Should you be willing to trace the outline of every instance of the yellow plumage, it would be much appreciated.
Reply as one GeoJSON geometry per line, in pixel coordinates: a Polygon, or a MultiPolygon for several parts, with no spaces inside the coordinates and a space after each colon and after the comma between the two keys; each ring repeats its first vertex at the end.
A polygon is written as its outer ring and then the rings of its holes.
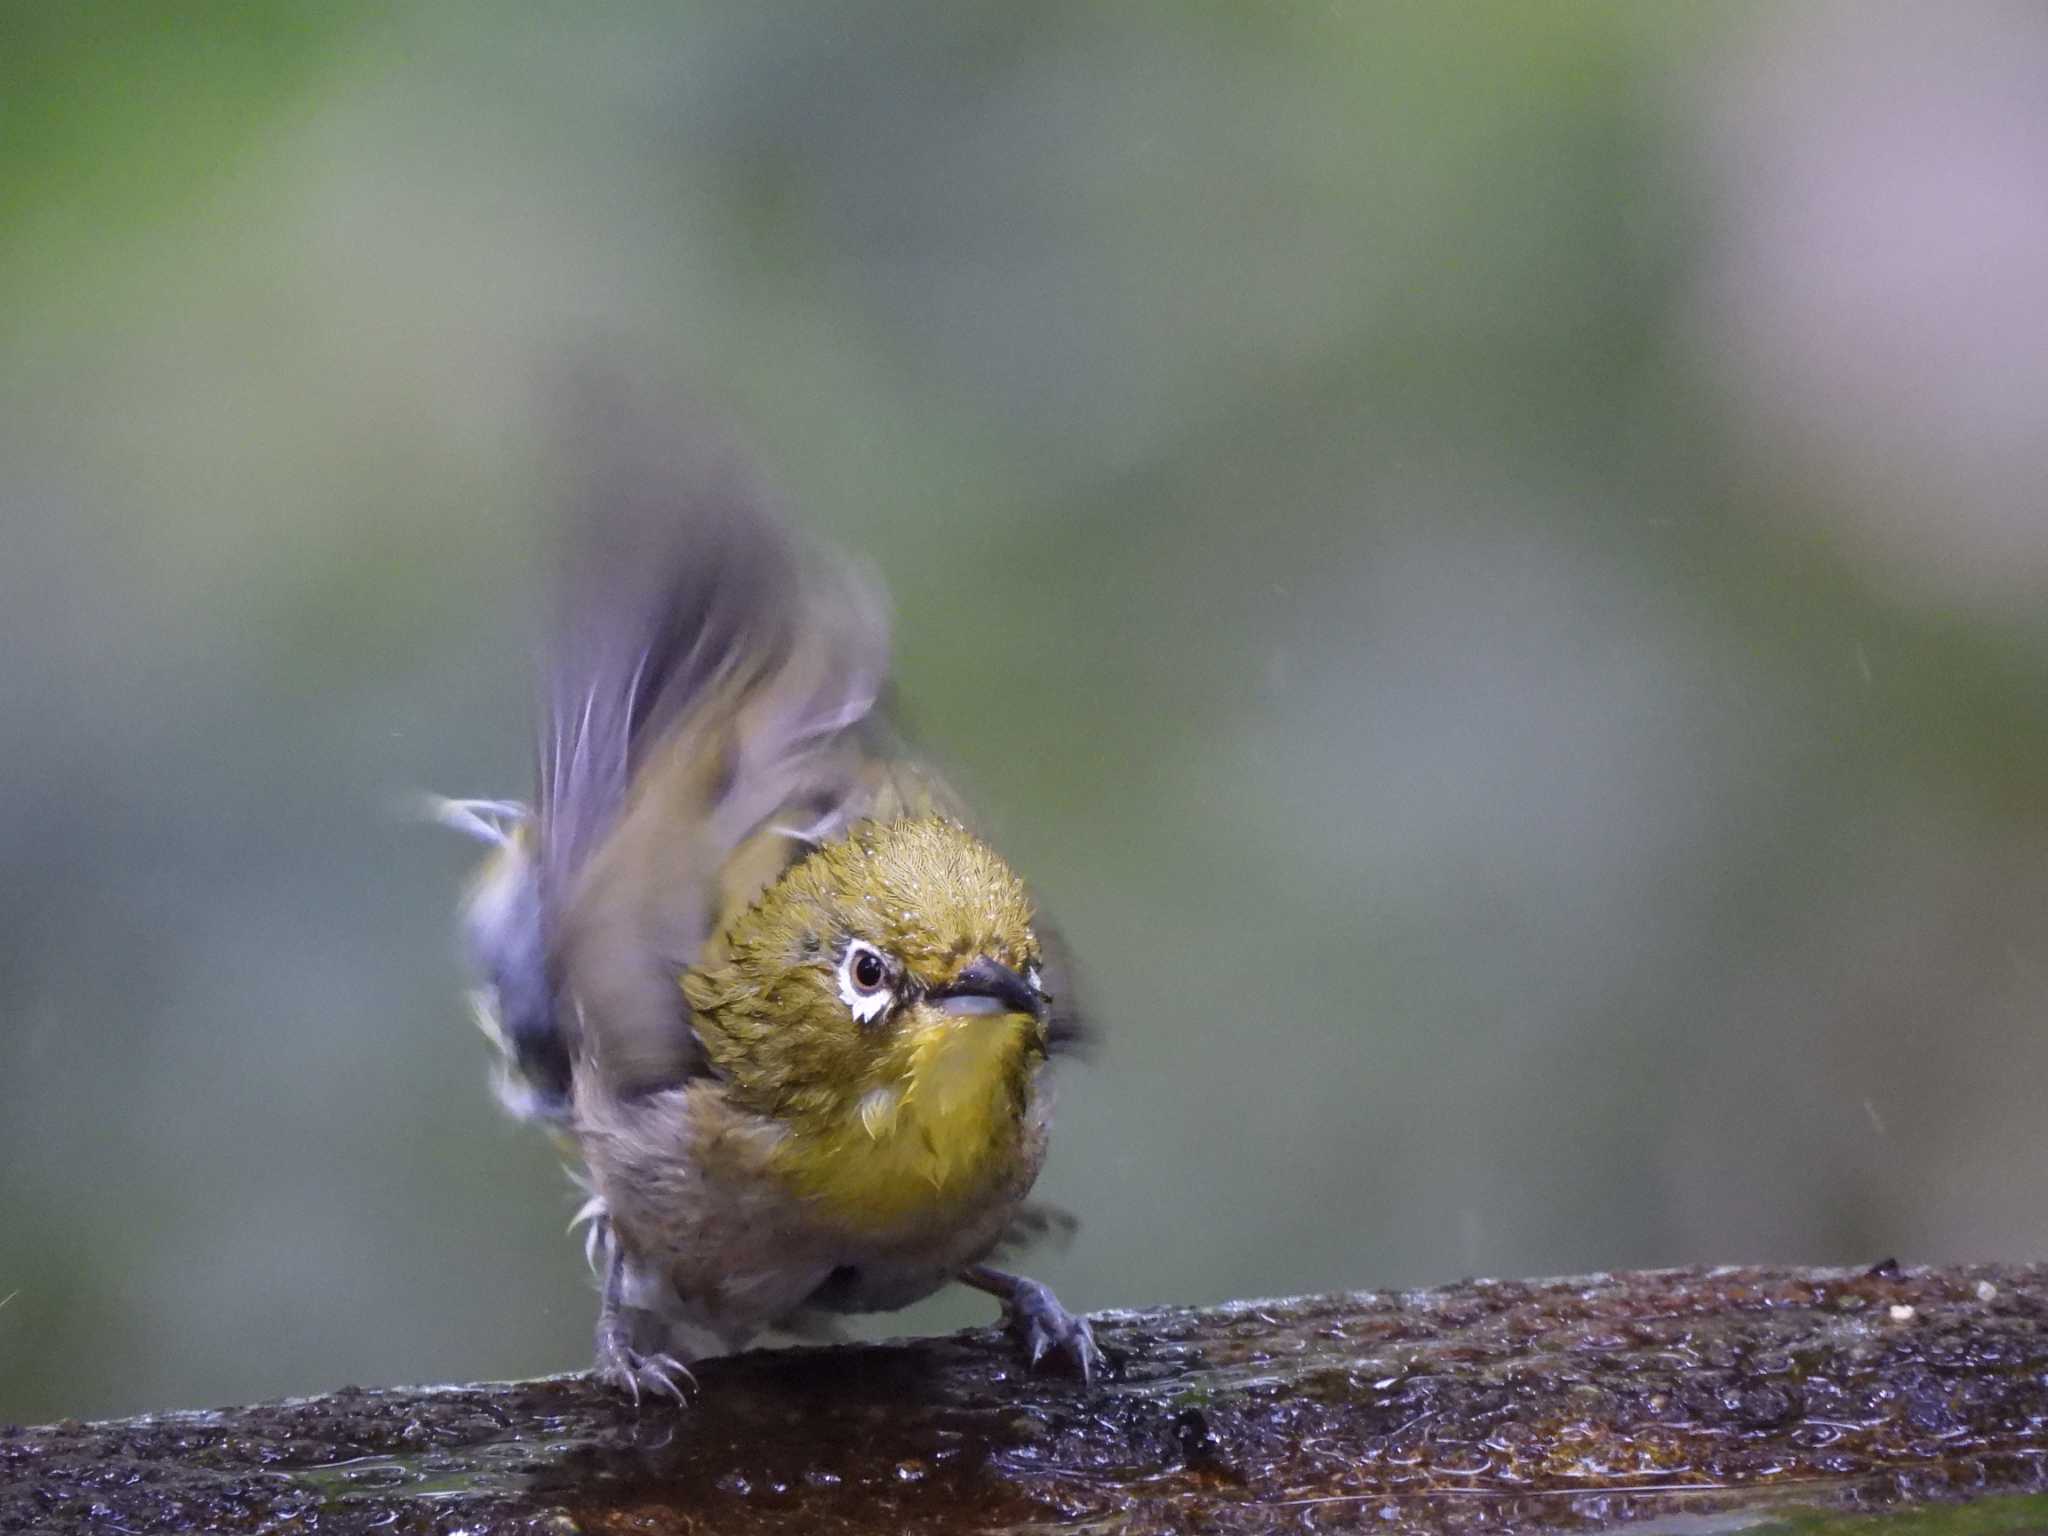
{"type": "Polygon", "coordinates": [[[821,1203],[833,1221],[861,1230],[895,1230],[944,1218],[957,1205],[985,1197],[1003,1182],[1019,1152],[1019,1131],[1002,1086],[1013,1062],[1025,1053],[1024,1030],[1014,1018],[978,1018],[940,1026],[919,1048],[905,1085],[873,1088],[861,1100],[853,1123],[790,1142],[778,1162],[796,1188],[821,1203]]]}
{"type": "Polygon", "coordinates": [[[950,817],[924,815],[865,821],[800,860],[733,918],[683,982],[698,1037],[736,1103],[773,1118],[790,1131],[775,1164],[795,1189],[821,1205],[826,1219],[857,1229],[893,1232],[943,1221],[960,1204],[985,1199],[1012,1182],[1026,1154],[1020,1123],[1031,1075],[1047,1053],[1046,1031],[1036,1012],[950,1012],[929,998],[955,985],[966,965],[993,961],[1022,976],[1042,963],[1023,884],[1000,857],[950,817]],[[857,937],[898,965],[890,1018],[863,1021],[850,1012],[834,966],[806,962],[857,937]]]}

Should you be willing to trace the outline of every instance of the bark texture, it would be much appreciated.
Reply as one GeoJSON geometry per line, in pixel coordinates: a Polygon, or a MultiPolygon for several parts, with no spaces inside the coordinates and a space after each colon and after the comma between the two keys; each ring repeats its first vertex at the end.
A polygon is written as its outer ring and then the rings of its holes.
{"type": "Polygon", "coordinates": [[[128,1420],[0,1429],[0,1532],[298,1531],[378,1533],[1156,1531],[1605,1529],[1655,1519],[1692,1532],[1777,1520],[1787,1527],[1947,1530],[2048,1528],[2048,1267],[1862,1270],[1732,1269],[1654,1272],[1104,1314],[1094,1321],[1111,1370],[1095,1387],[1024,1371],[1006,1339],[991,1331],[899,1343],[759,1352],[703,1365],[692,1404],[636,1407],[580,1378],[403,1390],[347,1388],[316,1398],[128,1420]]]}

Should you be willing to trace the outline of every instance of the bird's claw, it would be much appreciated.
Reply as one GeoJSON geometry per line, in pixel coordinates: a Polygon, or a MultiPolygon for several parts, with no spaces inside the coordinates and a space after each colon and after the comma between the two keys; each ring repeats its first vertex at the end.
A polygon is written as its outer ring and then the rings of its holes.
{"type": "Polygon", "coordinates": [[[1081,1376],[1083,1383],[1092,1383],[1096,1373],[1104,1369],[1103,1358],[1086,1319],[1068,1312],[1045,1284],[1020,1278],[1006,1305],[1008,1327],[1027,1351],[1031,1368],[1036,1369],[1050,1354],[1062,1359],[1081,1376]]]}
{"type": "Polygon", "coordinates": [[[682,1384],[696,1387],[695,1377],[683,1362],[666,1353],[644,1353],[619,1340],[607,1340],[600,1344],[594,1372],[598,1380],[627,1393],[636,1405],[640,1404],[644,1393],[671,1397],[679,1406],[686,1401],[682,1384]]]}

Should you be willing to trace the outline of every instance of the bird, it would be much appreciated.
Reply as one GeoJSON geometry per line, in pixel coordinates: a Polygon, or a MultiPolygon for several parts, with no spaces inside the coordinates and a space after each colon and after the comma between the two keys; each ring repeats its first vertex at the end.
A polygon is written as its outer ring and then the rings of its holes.
{"type": "Polygon", "coordinates": [[[558,534],[547,562],[535,799],[437,801],[438,818],[490,845],[459,909],[477,1020],[500,1048],[500,1098],[519,1116],[542,1123],[580,1165],[587,1252],[601,1285],[593,1370],[617,1390],[684,1400],[693,1361],[743,1348],[763,1331],[828,1332],[834,1314],[894,1311],[955,1282],[992,1294],[1031,1365],[1054,1361],[1091,1383],[1105,1367],[1090,1327],[1043,1285],[989,1261],[1049,1222],[1028,1196],[1046,1156],[1053,1104],[1048,1065],[1082,1038],[1066,950],[1021,877],[984,837],[942,777],[907,746],[891,706],[888,611],[867,565],[796,533],[746,464],[690,410],[651,404],[617,379],[583,376],[562,393],[558,534]]]}

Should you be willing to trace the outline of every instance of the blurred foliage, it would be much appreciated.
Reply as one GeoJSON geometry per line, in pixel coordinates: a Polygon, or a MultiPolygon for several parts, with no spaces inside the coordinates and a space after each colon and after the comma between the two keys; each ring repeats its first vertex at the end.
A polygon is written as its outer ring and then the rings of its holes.
{"type": "MultiPolygon", "coordinates": [[[[2036,1257],[2043,1242],[2048,717],[2042,303],[2048,251],[2015,191],[2047,173],[2048,31],[2031,7],[1964,6],[1942,26],[1850,7],[932,4],[807,9],[280,6],[11,8],[0,26],[0,729],[0,1167],[0,1419],[107,1413],[370,1381],[489,1377],[580,1365],[594,1306],[563,1225],[574,1203],[545,1143],[494,1116],[445,924],[469,851],[407,819],[415,793],[524,791],[534,537],[549,512],[534,383],[567,352],[606,347],[688,378],[808,523],[887,573],[911,720],[969,786],[1078,946],[1107,1035],[1099,1060],[1067,1075],[1048,1194],[1081,1214],[1079,1240],[1036,1266],[1071,1304],[1099,1306],[1688,1261],[2036,1257]],[[1955,125],[1901,147],[1883,135],[1893,103],[1955,125]],[[1980,377],[2010,380],[2010,412],[1963,409],[1980,377]]],[[[964,1297],[877,1326],[935,1327],[986,1315],[964,1297]]]]}

